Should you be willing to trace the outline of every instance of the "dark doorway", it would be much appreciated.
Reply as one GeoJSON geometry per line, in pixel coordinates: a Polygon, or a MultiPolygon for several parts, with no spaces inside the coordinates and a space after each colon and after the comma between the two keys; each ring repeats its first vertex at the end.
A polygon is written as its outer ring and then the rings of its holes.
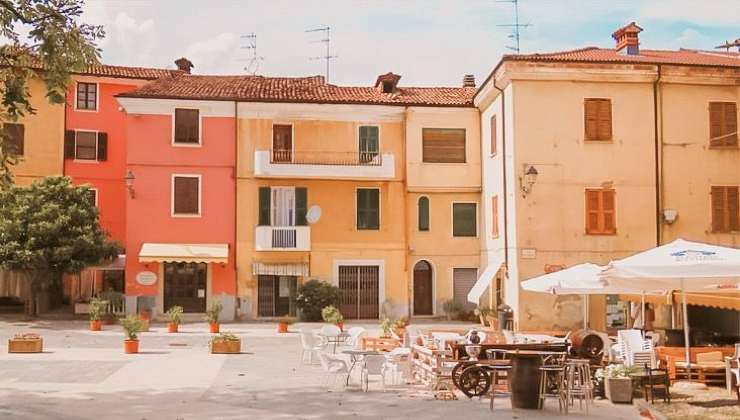
{"type": "Polygon", "coordinates": [[[185,313],[204,313],[206,309],[207,267],[205,263],[165,263],[164,276],[164,310],[166,311],[173,306],[182,306],[185,313]]]}
{"type": "Polygon", "coordinates": [[[263,317],[272,317],[289,315],[295,317],[295,308],[291,298],[296,294],[297,282],[297,276],[292,276],[258,275],[258,316],[263,317]]]}
{"type": "Polygon", "coordinates": [[[273,140],[272,163],[289,163],[293,161],[292,154],[293,145],[292,138],[292,125],[277,125],[273,125],[273,140]]]}
{"type": "Polygon", "coordinates": [[[340,311],[346,319],[378,319],[379,315],[379,266],[339,266],[340,311]]]}
{"type": "Polygon", "coordinates": [[[102,273],[103,280],[102,287],[102,291],[113,291],[121,293],[125,293],[125,271],[121,270],[103,270],[102,273]]]}
{"type": "Polygon", "coordinates": [[[413,274],[413,298],[414,302],[413,311],[414,315],[433,315],[433,285],[432,266],[426,261],[418,261],[414,267],[413,274]]]}

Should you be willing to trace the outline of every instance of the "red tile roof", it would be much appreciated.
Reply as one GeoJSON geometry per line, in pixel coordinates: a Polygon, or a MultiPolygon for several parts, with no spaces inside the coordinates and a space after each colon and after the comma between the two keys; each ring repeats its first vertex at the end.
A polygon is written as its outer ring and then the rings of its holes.
{"type": "Polygon", "coordinates": [[[157,68],[133,67],[98,64],[89,66],[86,71],[76,72],[74,74],[84,75],[106,77],[123,78],[136,79],[153,80],[165,77],[169,77],[183,72],[178,70],[157,68]]]}
{"type": "Polygon", "coordinates": [[[428,87],[398,87],[397,91],[391,94],[382,93],[374,87],[355,87],[326,84],[322,76],[301,77],[225,76],[179,74],[153,81],[136,90],[118,95],[122,97],[243,101],[264,102],[320,103],[418,106],[473,107],[472,99],[475,93],[476,88],[428,87]]]}
{"type": "Polygon", "coordinates": [[[550,53],[510,55],[505,55],[501,61],[581,62],[598,63],[655,64],[666,64],[696,66],[729,67],[740,68],[740,53],[732,52],[709,51],[684,49],[678,50],[656,50],[640,49],[639,55],[628,55],[612,49],[593,47],[587,47],[574,50],[550,53]]]}

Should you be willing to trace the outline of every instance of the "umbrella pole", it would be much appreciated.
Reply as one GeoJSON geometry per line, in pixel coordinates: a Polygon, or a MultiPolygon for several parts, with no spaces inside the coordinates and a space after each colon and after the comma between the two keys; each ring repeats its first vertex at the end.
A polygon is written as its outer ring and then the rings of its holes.
{"type": "Polygon", "coordinates": [[[690,358],[689,325],[687,311],[687,306],[686,293],[684,287],[684,280],[681,279],[682,308],[683,319],[683,323],[685,346],[685,357],[687,369],[688,382],[691,382],[691,363],[690,358]]]}
{"type": "Polygon", "coordinates": [[[641,330],[642,328],[644,334],[645,326],[645,292],[643,289],[641,296],[641,310],[640,314],[641,318],[641,330]]]}
{"type": "Polygon", "coordinates": [[[583,303],[583,328],[586,329],[588,328],[589,305],[588,296],[585,294],[582,295],[583,303]]]}

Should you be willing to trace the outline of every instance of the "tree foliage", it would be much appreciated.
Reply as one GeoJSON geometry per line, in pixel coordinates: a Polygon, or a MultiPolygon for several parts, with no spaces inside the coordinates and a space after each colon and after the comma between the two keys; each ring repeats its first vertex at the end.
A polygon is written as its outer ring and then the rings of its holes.
{"type": "Polygon", "coordinates": [[[305,283],[299,287],[295,301],[298,308],[301,309],[301,319],[305,321],[322,321],[322,309],[329,306],[339,306],[340,302],[340,291],[336,286],[320,280],[312,279],[305,283]]]}
{"type": "Polygon", "coordinates": [[[86,267],[97,264],[118,254],[120,248],[118,244],[109,240],[106,233],[100,228],[98,211],[90,197],[88,187],[72,185],[68,177],[48,177],[27,187],[11,186],[0,191],[0,268],[26,273],[31,281],[31,292],[33,300],[43,284],[63,273],[78,273],[86,267]]]}
{"type": "MultiPolygon", "coordinates": [[[[90,65],[98,62],[100,52],[95,43],[105,35],[102,27],[79,22],[84,0],[0,0],[0,36],[6,41],[0,48],[0,120],[13,122],[24,115],[36,113],[31,104],[28,83],[31,78],[37,77],[44,81],[47,91],[46,97],[51,103],[60,104],[64,102],[66,90],[71,73],[84,70],[90,65]]],[[[0,129],[0,187],[9,185],[12,181],[11,168],[18,162],[18,158],[7,144],[8,137],[0,129]]]]}

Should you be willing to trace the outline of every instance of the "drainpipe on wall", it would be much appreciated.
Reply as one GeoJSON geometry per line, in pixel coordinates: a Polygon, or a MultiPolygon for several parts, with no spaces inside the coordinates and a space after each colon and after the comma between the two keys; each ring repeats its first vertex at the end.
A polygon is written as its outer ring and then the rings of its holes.
{"type": "Polygon", "coordinates": [[[238,175],[237,171],[238,167],[239,152],[238,145],[238,126],[239,122],[238,115],[238,102],[234,100],[234,164],[233,168],[234,190],[234,234],[233,238],[234,247],[233,251],[234,257],[235,286],[234,307],[234,314],[236,317],[237,308],[240,307],[240,303],[238,291],[238,281],[237,258],[237,227],[238,219],[237,215],[238,203],[238,175]]]}
{"type": "Polygon", "coordinates": [[[508,210],[507,180],[506,161],[506,130],[505,107],[505,95],[504,91],[496,85],[495,74],[492,79],[492,86],[501,93],[501,110],[502,132],[502,169],[503,191],[503,218],[504,224],[503,228],[504,238],[504,253],[505,259],[504,263],[505,271],[505,275],[508,279],[508,210]]]}
{"type": "Polygon", "coordinates": [[[661,78],[661,65],[657,65],[657,76],[653,84],[653,103],[654,125],[654,154],[655,166],[654,170],[655,174],[656,236],[656,246],[660,246],[662,241],[662,214],[663,178],[662,173],[663,167],[662,134],[662,96],[659,105],[658,98],[659,85],[661,78]]]}
{"type": "MultiPolygon", "coordinates": [[[[405,255],[404,262],[406,279],[411,279],[407,285],[407,318],[411,319],[413,312],[412,304],[413,282],[413,273],[409,263],[411,253],[409,239],[409,229],[413,220],[410,216],[408,210],[409,191],[408,188],[406,151],[407,149],[407,126],[409,107],[404,108],[402,127],[403,127],[403,145],[401,153],[404,154],[398,158],[403,162],[402,169],[402,174],[404,193],[404,198],[403,202],[404,208],[405,225],[404,234],[404,245],[405,255]]],[[[436,302],[433,302],[433,313],[435,312],[436,302]]]]}

